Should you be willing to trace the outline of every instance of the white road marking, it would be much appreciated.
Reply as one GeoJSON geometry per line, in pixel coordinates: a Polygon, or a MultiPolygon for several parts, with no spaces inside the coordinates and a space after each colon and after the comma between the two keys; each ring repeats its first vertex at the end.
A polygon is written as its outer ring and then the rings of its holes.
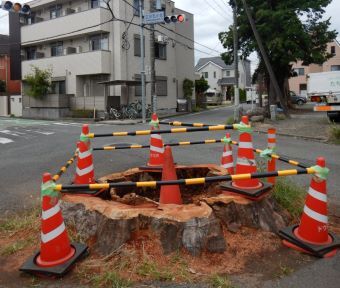
{"type": "Polygon", "coordinates": [[[0,133],[7,134],[8,135],[20,137],[20,135],[9,130],[0,130],[0,133]]]}
{"type": "Polygon", "coordinates": [[[13,140],[6,138],[1,138],[0,136],[0,144],[6,144],[14,142],[13,140]]]}
{"type": "Polygon", "coordinates": [[[55,132],[41,131],[31,130],[32,132],[45,135],[51,135],[55,134],[55,132]]]}

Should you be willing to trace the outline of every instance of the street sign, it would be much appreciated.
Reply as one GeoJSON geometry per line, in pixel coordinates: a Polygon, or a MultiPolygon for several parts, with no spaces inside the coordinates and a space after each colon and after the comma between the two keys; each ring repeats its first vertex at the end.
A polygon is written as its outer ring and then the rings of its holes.
{"type": "Polygon", "coordinates": [[[151,24],[164,23],[164,11],[158,11],[160,12],[146,13],[144,16],[144,24],[151,24]]]}

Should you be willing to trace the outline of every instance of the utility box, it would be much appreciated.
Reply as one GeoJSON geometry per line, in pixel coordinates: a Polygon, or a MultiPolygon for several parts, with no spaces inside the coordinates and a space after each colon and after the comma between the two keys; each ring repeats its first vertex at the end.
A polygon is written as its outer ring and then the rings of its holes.
{"type": "Polygon", "coordinates": [[[185,99],[177,99],[177,112],[186,112],[187,110],[187,100],[185,99]]]}

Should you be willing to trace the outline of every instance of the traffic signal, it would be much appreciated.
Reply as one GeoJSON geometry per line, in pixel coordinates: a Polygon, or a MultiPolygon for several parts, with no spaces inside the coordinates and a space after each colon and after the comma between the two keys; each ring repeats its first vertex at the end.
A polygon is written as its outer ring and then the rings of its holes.
{"type": "Polygon", "coordinates": [[[1,6],[2,9],[11,12],[13,12],[26,15],[29,15],[31,11],[30,6],[26,4],[14,3],[10,1],[2,1],[1,6]]]}
{"type": "Polygon", "coordinates": [[[182,23],[186,21],[186,17],[185,14],[179,14],[177,15],[173,15],[167,16],[164,18],[164,22],[167,24],[174,23],[178,23],[176,22],[182,23]]]}

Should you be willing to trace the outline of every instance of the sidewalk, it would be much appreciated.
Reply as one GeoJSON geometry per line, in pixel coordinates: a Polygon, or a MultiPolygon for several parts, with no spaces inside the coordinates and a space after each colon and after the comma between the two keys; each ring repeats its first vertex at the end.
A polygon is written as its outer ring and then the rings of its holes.
{"type": "Polygon", "coordinates": [[[276,128],[278,136],[279,135],[296,137],[316,141],[327,142],[329,138],[329,134],[330,124],[327,117],[326,113],[318,112],[313,112],[308,104],[303,107],[295,110],[291,111],[291,119],[280,120],[274,121],[267,119],[262,123],[258,122],[252,124],[254,130],[263,133],[267,133],[268,128],[276,128]]]}
{"type": "MultiPolygon", "coordinates": [[[[133,125],[137,124],[142,123],[142,119],[133,119],[135,120],[127,119],[123,119],[121,120],[109,120],[99,121],[98,123],[106,124],[111,125],[133,125]]],[[[173,112],[169,113],[160,111],[157,113],[159,119],[163,119],[168,118],[181,116],[196,113],[194,112],[173,112]]],[[[149,121],[149,119],[147,119],[147,124],[149,121]]]]}

